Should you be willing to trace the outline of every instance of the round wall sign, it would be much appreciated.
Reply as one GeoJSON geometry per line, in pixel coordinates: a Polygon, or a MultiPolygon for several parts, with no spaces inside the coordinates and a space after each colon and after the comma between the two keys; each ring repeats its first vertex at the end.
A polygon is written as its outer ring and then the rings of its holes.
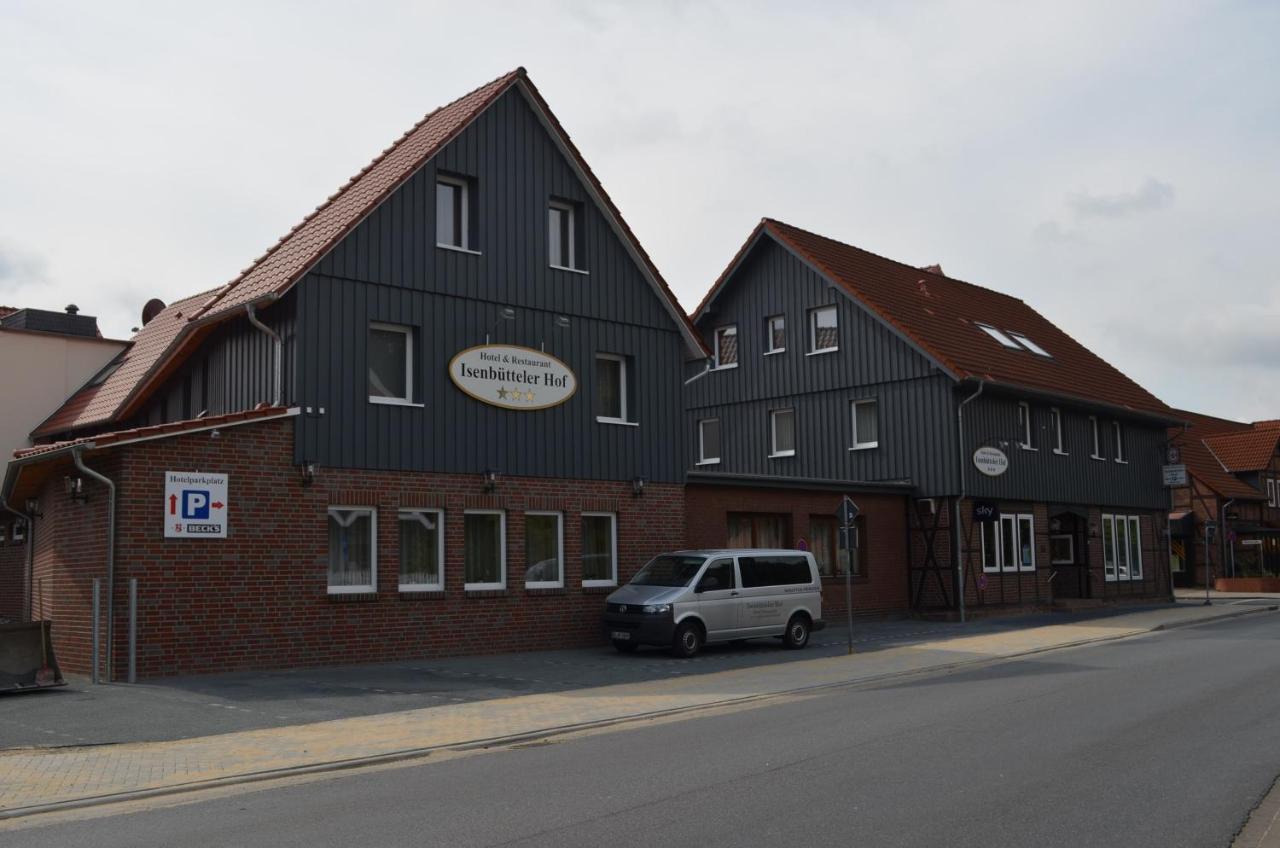
{"type": "Polygon", "coordinates": [[[1008,458],[1004,452],[997,448],[988,446],[978,447],[973,456],[973,461],[976,468],[985,475],[994,477],[999,476],[1006,472],[1009,463],[1008,458]]]}
{"type": "Polygon", "coordinates": [[[530,348],[506,345],[481,345],[461,351],[449,362],[449,376],[458,388],[475,399],[490,405],[513,410],[533,410],[549,408],[564,403],[577,391],[577,377],[565,363],[547,353],[530,348]]]}

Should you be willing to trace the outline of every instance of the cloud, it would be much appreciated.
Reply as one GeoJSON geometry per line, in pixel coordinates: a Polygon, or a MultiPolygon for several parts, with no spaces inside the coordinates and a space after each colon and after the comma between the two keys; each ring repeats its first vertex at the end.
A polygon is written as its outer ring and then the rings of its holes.
{"type": "Polygon", "coordinates": [[[1135,214],[1156,211],[1170,206],[1174,202],[1175,192],[1173,185],[1149,177],[1136,191],[1110,195],[1097,195],[1081,192],[1068,197],[1067,203],[1075,212],[1078,217],[1121,218],[1135,214]]]}
{"type": "Polygon", "coordinates": [[[0,291],[13,291],[20,287],[43,282],[47,279],[46,262],[42,256],[22,250],[9,244],[0,243],[0,291]]]}

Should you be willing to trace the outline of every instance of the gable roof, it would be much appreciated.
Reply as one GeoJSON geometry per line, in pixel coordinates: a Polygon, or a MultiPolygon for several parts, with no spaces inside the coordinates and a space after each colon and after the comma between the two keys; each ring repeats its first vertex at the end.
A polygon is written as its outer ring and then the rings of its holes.
{"type": "Polygon", "coordinates": [[[41,437],[63,433],[110,421],[142,380],[155,366],[189,324],[191,313],[212,294],[206,291],[173,303],[156,315],[135,334],[130,346],[108,365],[105,370],[118,366],[96,385],[93,378],[78,390],[32,432],[34,437],[41,437]]]}
{"type": "Polygon", "coordinates": [[[1261,492],[1228,472],[1201,439],[1188,432],[1177,432],[1170,430],[1170,443],[1179,446],[1181,462],[1187,466],[1189,473],[1222,497],[1240,500],[1262,500],[1263,496],[1261,492]]]}
{"type": "Polygon", "coordinates": [[[695,311],[695,321],[699,320],[757,241],[768,235],[869,310],[957,380],[978,380],[1115,407],[1172,421],[1174,414],[1167,405],[1068,335],[1020,299],[927,270],[901,263],[772,219],[764,218],[695,311]],[[1052,355],[1044,358],[1027,350],[1006,349],[979,328],[980,323],[1025,335],[1052,355]]]}
{"type": "Polygon", "coordinates": [[[1173,409],[1176,416],[1185,421],[1188,427],[1194,429],[1198,437],[1202,438],[1207,435],[1215,433],[1248,431],[1253,428],[1250,424],[1182,409],[1173,409]]]}
{"type": "Polygon", "coordinates": [[[1245,472],[1262,470],[1269,467],[1277,451],[1277,444],[1280,440],[1280,428],[1261,428],[1238,432],[1220,433],[1204,437],[1203,441],[1227,470],[1233,472],[1245,472]]]}
{"type": "Polygon", "coordinates": [[[19,311],[18,308],[11,307],[0,305],[0,319],[19,311]]]}
{"type": "Polygon", "coordinates": [[[127,372],[123,365],[109,387],[85,397],[74,396],[33,435],[48,435],[125,418],[142,402],[148,389],[158,383],[200,339],[191,337],[202,328],[237,315],[248,305],[269,303],[285,293],[350,232],[503,94],[515,86],[524,94],[572,166],[576,169],[623,243],[627,247],[681,332],[691,353],[706,357],[707,350],[676,298],[569,137],[521,66],[428,114],[232,280],[214,291],[183,300],[181,310],[169,309],[169,320],[164,327],[145,334],[165,313],[150,322],[134,340],[134,349],[146,347],[134,356],[127,372]]]}

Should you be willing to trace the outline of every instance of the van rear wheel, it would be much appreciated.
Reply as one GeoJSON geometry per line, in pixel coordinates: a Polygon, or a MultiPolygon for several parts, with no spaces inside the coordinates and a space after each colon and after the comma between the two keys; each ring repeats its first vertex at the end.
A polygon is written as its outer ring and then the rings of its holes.
{"type": "Polygon", "coordinates": [[[791,617],[787,625],[783,638],[783,645],[789,649],[800,649],[806,646],[810,636],[810,622],[805,615],[798,613],[791,617]]]}
{"type": "Polygon", "coordinates": [[[673,640],[672,651],[674,656],[682,658],[690,658],[696,655],[702,646],[703,638],[701,629],[695,622],[687,621],[680,624],[676,629],[673,640]]]}

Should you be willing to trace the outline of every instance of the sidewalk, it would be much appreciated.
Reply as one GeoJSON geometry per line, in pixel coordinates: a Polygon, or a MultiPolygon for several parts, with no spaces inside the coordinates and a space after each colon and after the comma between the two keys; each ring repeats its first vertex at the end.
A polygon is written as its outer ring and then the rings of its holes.
{"type": "Polygon", "coordinates": [[[755,700],[775,695],[864,682],[1125,637],[1276,608],[1184,604],[1076,622],[948,638],[850,656],[838,656],[467,703],[283,727],[275,727],[169,741],[54,749],[19,749],[0,753],[0,818],[12,818],[52,809],[91,805],[146,796],[422,756],[432,751],[458,750],[658,715],[755,700]]]}

